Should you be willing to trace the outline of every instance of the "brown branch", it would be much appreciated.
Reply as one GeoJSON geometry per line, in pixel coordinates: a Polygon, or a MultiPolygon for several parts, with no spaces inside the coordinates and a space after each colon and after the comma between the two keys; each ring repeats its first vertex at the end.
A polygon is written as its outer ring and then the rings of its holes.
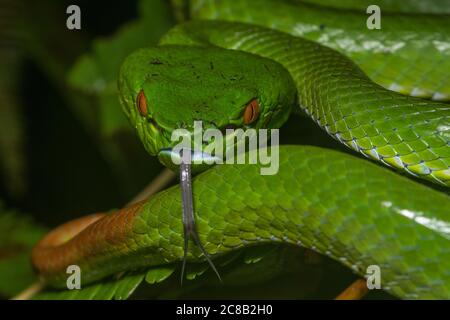
{"type": "Polygon", "coordinates": [[[359,278],[361,279],[359,279],[355,281],[341,293],[334,299],[336,300],[359,300],[363,298],[368,292],[369,290],[365,279],[359,278]]]}

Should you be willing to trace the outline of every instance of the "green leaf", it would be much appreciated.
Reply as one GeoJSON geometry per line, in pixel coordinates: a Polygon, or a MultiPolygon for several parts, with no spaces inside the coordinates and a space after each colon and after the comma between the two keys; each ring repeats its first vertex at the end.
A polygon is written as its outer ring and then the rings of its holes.
{"type": "Polygon", "coordinates": [[[131,295],[141,283],[143,278],[144,278],[144,273],[140,273],[135,275],[130,275],[124,278],[119,286],[116,291],[114,297],[117,300],[124,300],[128,299],[131,295]]]}
{"type": "Polygon", "coordinates": [[[144,47],[151,45],[156,45],[159,39],[173,24],[169,6],[163,0],[151,1],[140,0],[139,5],[140,18],[121,27],[115,35],[111,37],[95,39],[93,43],[91,52],[79,58],[70,72],[68,78],[69,83],[71,86],[87,93],[94,93],[99,94],[105,92],[116,94],[116,86],[119,69],[125,57],[135,50],[144,47]]]}
{"type": "Polygon", "coordinates": [[[186,278],[189,280],[193,280],[199,276],[200,276],[205,273],[208,269],[209,268],[209,264],[205,263],[194,263],[196,264],[191,264],[187,266],[186,271],[186,278]]]}
{"type": "Polygon", "coordinates": [[[89,285],[78,290],[55,290],[49,289],[36,295],[33,299],[38,300],[109,300],[113,299],[120,300],[127,300],[144,279],[147,272],[139,271],[126,274],[119,279],[113,277],[111,278],[102,280],[101,282],[89,285]]]}
{"type": "Polygon", "coordinates": [[[18,293],[37,280],[37,278],[30,264],[30,256],[32,247],[44,234],[46,230],[33,222],[28,216],[6,209],[0,201],[0,294],[6,297],[10,297],[18,293]]]}
{"type": "Polygon", "coordinates": [[[176,268],[172,267],[159,267],[157,268],[153,268],[148,271],[145,277],[146,282],[150,284],[160,283],[161,282],[165,280],[172,275],[176,268]]]}
{"type": "Polygon", "coordinates": [[[99,69],[96,61],[91,55],[85,55],[80,57],[75,66],[69,75],[69,84],[78,89],[88,93],[98,93],[102,92],[105,88],[106,84],[103,78],[99,69]]]}

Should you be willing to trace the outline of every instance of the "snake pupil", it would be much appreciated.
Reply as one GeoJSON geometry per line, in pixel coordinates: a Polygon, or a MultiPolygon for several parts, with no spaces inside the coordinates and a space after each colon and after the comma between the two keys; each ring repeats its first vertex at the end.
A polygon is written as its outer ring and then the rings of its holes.
{"type": "Polygon", "coordinates": [[[257,99],[252,99],[247,105],[247,106],[244,112],[244,124],[247,125],[252,123],[253,122],[258,118],[260,110],[259,109],[259,105],[257,99]]]}
{"type": "Polygon", "coordinates": [[[139,111],[140,114],[145,117],[148,115],[147,99],[146,98],[143,89],[141,89],[137,97],[137,107],[139,111]]]}

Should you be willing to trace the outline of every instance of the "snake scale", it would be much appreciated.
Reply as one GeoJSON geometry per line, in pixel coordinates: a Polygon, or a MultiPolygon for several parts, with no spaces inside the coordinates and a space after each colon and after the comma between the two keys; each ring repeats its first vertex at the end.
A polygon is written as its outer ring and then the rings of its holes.
{"type": "MultiPolygon", "coordinates": [[[[278,128],[285,122],[292,108],[300,109],[336,140],[373,161],[364,160],[353,155],[311,146],[280,146],[279,172],[272,176],[259,175],[260,164],[218,165],[196,176],[193,182],[195,210],[199,238],[213,258],[244,246],[270,242],[283,242],[306,247],[339,261],[362,276],[370,264],[381,267],[383,289],[400,298],[450,298],[450,200],[446,189],[450,184],[450,105],[444,102],[450,98],[450,19],[445,15],[382,13],[382,30],[368,30],[365,25],[367,16],[362,10],[332,9],[299,1],[200,0],[189,2],[191,20],[176,26],[163,37],[159,46],[138,50],[127,58],[120,71],[119,94],[125,111],[148,152],[161,158],[161,149],[173,147],[170,135],[177,128],[192,129],[193,120],[202,120],[206,128],[278,128]],[[444,192],[420,183],[400,174],[413,176],[441,186],[444,192]]],[[[180,189],[174,186],[138,203],[111,214],[96,214],[70,222],[49,233],[34,249],[32,261],[44,281],[55,286],[64,286],[67,265],[76,264],[83,269],[83,284],[126,270],[178,262],[183,256],[183,234],[180,189]]],[[[188,261],[200,261],[203,255],[197,247],[188,252],[188,261]]]]}

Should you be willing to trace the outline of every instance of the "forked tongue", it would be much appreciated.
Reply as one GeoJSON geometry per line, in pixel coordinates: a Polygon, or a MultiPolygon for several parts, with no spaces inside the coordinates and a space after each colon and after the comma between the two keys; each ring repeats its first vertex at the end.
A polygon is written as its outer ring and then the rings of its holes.
{"type": "Polygon", "coordinates": [[[193,203],[193,196],[191,172],[191,161],[190,150],[182,149],[180,153],[181,159],[179,170],[180,174],[180,183],[182,196],[183,216],[184,238],[184,253],[181,274],[181,283],[183,283],[188,249],[189,239],[192,238],[219,279],[222,283],[222,280],[216,268],[202,244],[199,238],[196,228],[193,203]]]}

